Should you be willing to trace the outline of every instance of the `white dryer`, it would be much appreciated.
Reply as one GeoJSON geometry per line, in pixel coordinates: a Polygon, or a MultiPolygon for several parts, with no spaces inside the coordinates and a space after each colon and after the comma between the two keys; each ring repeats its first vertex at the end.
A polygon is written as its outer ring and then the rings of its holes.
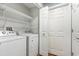
{"type": "Polygon", "coordinates": [[[26,36],[27,40],[26,44],[27,46],[27,56],[37,56],[38,54],[38,34],[34,34],[28,33],[29,34],[24,34],[22,35],[26,36]]]}

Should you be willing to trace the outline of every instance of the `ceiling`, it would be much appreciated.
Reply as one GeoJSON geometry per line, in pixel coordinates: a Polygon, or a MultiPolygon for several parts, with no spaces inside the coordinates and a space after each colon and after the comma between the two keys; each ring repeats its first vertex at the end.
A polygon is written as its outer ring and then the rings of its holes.
{"type": "MultiPolygon", "coordinates": [[[[24,5],[28,8],[32,8],[37,7],[32,3],[24,3],[24,5]]],[[[59,3],[42,3],[43,6],[50,6],[48,7],[53,6],[54,6],[58,4],[61,4],[59,3]]]]}
{"type": "Polygon", "coordinates": [[[32,8],[37,7],[32,3],[24,3],[25,6],[29,8],[32,8]]]}
{"type": "Polygon", "coordinates": [[[48,7],[53,6],[54,6],[58,4],[61,4],[59,3],[43,3],[44,6],[50,6],[48,7]]]}

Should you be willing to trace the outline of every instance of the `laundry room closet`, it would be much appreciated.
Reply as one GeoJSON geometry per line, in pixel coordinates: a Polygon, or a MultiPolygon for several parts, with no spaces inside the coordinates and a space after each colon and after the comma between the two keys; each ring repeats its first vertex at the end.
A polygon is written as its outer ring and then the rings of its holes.
{"type": "Polygon", "coordinates": [[[75,56],[79,55],[79,50],[78,52],[79,48],[79,4],[63,3],[0,3],[0,56],[38,56],[36,55],[44,56],[48,56],[49,54],[57,56],[75,56]]]}
{"type": "Polygon", "coordinates": [[[38,55],[38,10],[39,12],[37,5],[38,4],[28,3],[1,3],[0,6],[0,31],[6,31],[4,32],[9,31],[11,31],[16,33],[16,37],[17,35],[20,36],[24,36],[28,37],[27,36],[32,38],[28,40],[30,41],[27,42],[27,39],[26,41],[26,45],[25,46],[27,46],[25,49],[29,51],[26,51],[26,54],[29,55],[38,55]],[[27,45],[31,45],[28,47],[27,45]],[[30,43],[28,44],[27,44],[28,42],[30,43]],[[32,50],[29,50],[30,48],[32,50]],[[33,44],[31,43],[34,42],[33,44]],[[34,46],[31,46],[32,45],[34,46]],[[30,53],[31,52],[33,53],[30,53]]]}

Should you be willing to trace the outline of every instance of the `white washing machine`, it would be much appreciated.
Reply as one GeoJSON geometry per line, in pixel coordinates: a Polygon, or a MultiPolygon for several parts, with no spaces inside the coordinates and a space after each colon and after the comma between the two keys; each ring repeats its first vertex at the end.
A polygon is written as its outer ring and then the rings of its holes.
{"type": "Polygon", "coordinates": [[[1,35],[0,35],[0,56],[26,56],[26,37],[25,36],[18,36],[14,34],[14,32],[3,32],[3,31],[0,31],[0,33],[1,35]],[[13,34],[12,34],[13,33],[13,34]]]}
{"type": "Polygon", "coordinates": [[[34,34],[28,33],[29,34],[23,34],[25,37],[26,35],[27,41],[26,43],[28,44],[26,44],[27,46],[27,56],[37,56],[38,54],[38,34],[34,34]]]}

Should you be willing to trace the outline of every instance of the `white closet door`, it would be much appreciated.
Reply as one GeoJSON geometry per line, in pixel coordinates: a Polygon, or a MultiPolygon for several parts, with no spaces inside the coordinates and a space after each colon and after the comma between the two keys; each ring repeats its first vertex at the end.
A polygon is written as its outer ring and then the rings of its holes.
{"type": "Polygon", "coordinates": [[[48,7],[43,7],[45,8],[41,8],[40,11],[40,54],[44,56],[47,56],[48,54],[48,46],[47,33],[47,27],[48,15],[48,7]]]}
{"type": "Polygon", "coordinates": [[[73,30],[72,35],[72,46],[73,50],[72,48],[73,55],[78,56],[79,56],[79,4],[72,4],[72,26],[73,30]]]}
{"type": "Polygon", "coordinates": [[[57,55],[65,55],[66,56],[71,55],[71,7],[68,3],[68,5],[63,6],[55,9],[49,10],[49,19],[48,23],[49,27],[48,25],[49,29],[48,27],[49,31],[48,33],[49,39],[49,53],[51,53],[57,55]]]}

